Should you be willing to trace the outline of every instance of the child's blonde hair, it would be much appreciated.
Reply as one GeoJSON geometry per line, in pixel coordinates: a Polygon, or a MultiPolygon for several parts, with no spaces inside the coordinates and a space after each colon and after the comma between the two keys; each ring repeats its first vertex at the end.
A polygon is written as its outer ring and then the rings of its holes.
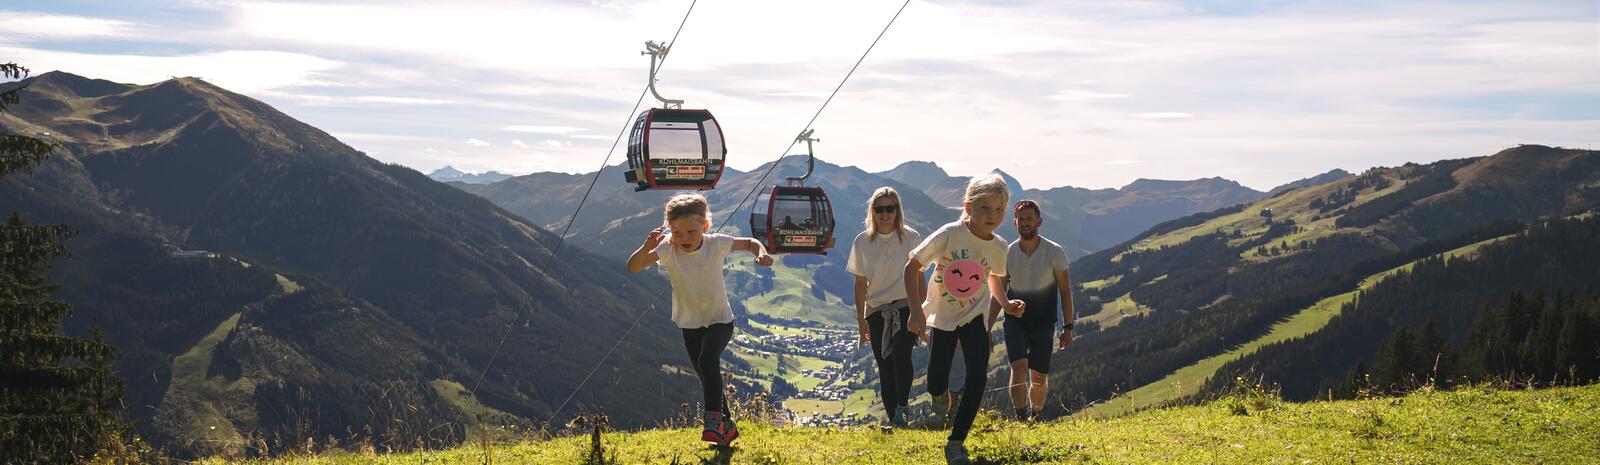
{"type": "Polygon", "coordinates": [[[867,211],[865,221],[866,230],[873,232],[869,237],[869,241],[875,241],[877,233],[875,226],[875,214],[873,210],[880,199],[888,199],[893,201],[897,209],[896,219],[894,224],[895,232],[899,241],[903,242],[905,233],[908,229],[905,225],[905,209],[897,191],[891,187],[884,186],[879,188],[872,193],[867,202],[867,211]]]}
{"type": "Polygon", "coordinates": [[[668,200],[664,207],[664,218],[668,222],[689,216],[699,216],[708,224],[711,220],[707,198],[699,193],[689,193],[675,196],[668,200]]]}
{"type": "MultiPolygon", "coordinates": [[[[981,199],[997,196],[1001,199],[1001,204],[1009,203],[1009,191],[1004,179],[997,174],[992,173],[986,176],[972,178],[966,188],[963,200],[964,205],[969,204],[981,199]]],[[[962,220],[970,219],[970,215],[963,207],[962,220]]]]}

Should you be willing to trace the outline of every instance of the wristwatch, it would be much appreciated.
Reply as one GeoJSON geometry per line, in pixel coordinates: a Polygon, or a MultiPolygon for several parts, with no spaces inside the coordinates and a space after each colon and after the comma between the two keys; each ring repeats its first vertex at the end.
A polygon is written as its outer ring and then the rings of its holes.
{"type": "Polygon", "coordinates": [[[1063,328],[1068,331],[1070,331],[1074,329],[1074,325],[1072,322],[1068,322],[1064,324],[1063,328]]]}

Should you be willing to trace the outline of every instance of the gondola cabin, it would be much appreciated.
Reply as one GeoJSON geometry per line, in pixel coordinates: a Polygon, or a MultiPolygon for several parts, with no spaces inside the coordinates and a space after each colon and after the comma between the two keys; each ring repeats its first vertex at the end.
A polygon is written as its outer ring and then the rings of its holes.
{"type": "Polygon", "coordinates": [[[826,254],[826,249],[833,247],[834,216],[826,194],[820,187],[790,186],[770,186],[758,196],[750,220],[752,236],[760,240],[770,253],[801,253],[826,254]]]}
{"type": "Polygon", "coordinates": [[[651,189],[714,189],[722,173],[726,154],[725,144],[719,125],[710,112],[705,110],[693,110],[652,108],[640,114],[630,134],[628,150],[629,171],[625,173],[626,181],[636,184],[635,191],[651,189]]]}

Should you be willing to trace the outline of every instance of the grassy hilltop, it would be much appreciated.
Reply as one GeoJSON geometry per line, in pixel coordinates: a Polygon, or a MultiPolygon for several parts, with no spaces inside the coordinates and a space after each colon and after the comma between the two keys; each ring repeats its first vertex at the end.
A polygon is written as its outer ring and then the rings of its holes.
{"type": "MultiPolygon", "coordinates": [[[[976,464],[1063,463],[1249,463],[1317,464],[1334,463],[1594,463],[1600,459],[1600,386],[1523,391],[1505,391],[1477,388],[1450,391],[1421,391],[1406,397],[1295,404],[1257,393],[1231,396],[1204,405],[1157,409],[1109,419],[1080,418],[1036,425],[982,418],[968,443],[976,464]]],[[[943,431],[901,430],[889,436],[868,428],[848,430],[759,426],[747,423],[733,451],[720,451],[700,445],[696,429],[663,429],[603,434],[604,463],[680,463],[827,464],[942,463],[943,431]]],[[[490,445],[466,445],[451,450],[389,455],[346,453],[291,456],[269,461],[229,462],[217,458],[202,463],[214,465],[229,463],[335,465],[381,463],[408,464],[563,464],[594,463],[588,435],[551,440],[490,445]]]]}

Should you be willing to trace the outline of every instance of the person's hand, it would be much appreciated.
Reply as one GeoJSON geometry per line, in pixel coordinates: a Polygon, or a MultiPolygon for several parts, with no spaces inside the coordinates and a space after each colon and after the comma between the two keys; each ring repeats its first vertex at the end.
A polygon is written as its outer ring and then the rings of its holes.
{"type": "Polygon", "coordinates": [[[1025,310],[1025,304],[1023,301],[1014,299],[1006,302],[1003,308],[1006,314],[1013,317],[1022,317],[1025,310]]]}
{"type": "Polygon", "coordinates": [[[666,239],[666,226],[662,226],[651,230],[644,243],[646,249],[648,250],[653,249],[666,239]]]}
{"type": "Polygon", "coordinates": [[[859,336],[858,347],[867,345],[869,339],[869,326],[866,320],[858,317],[858,322],[859,336]]]}
{"type": "Polygon", "coordinates": [[[1059,350],[1066,350],[1072,342],[1073,338],[1072,330],[1063,328],[1061,334],[1059,344],[1059,350]]]}
{"type": "Polygon", "coordinates": [[[755,258],[755,263],[760,266],[769,267],[773,265],[774,261],[771,255],[762,253],[755,258]]]}

